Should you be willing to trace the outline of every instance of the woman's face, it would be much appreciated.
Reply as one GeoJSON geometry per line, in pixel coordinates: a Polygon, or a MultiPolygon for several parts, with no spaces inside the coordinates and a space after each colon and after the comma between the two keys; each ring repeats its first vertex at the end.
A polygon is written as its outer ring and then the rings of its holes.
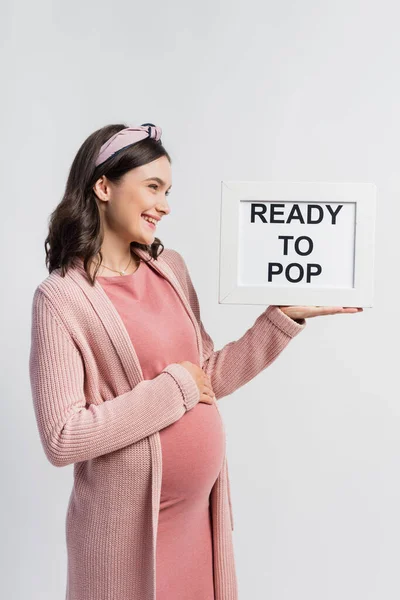
{"type": "Polygon", "coordinates": [[[143,218],[143,213],[155,217],[161,218],[170,213],[167,197],[171,183],[171,166],[167,157],[163,156],[151,162],[127,172],[119,183],[115,184],[103,176],[97,181],[93,188],[99,201],[99,207],[102,213],[105,234],[111,232],[125,239],[127,243],[134,241],[143,244],[152,245],[159,223],[158,221],[155,227],[143,218]]]}

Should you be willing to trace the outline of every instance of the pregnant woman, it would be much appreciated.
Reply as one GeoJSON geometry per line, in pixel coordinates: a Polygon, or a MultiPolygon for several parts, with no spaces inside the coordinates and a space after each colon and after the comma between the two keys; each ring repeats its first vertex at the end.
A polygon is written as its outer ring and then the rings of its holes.
{"type": "Polygon", "coordinates": [[[217,351],[201,320],[199,304],[185,261],[178,251],[165,248],[155,234],[159,221],[170,213],[167,197],[171,187],[171,159],[161,142],[161,128],[149,123],[138,126],[108,125],[94,132],[84,141],[72,163],[63,199],[52,213],[45,245],[49,275],[35,289],[32,305],[32,331],[29,369],[37,426],[47,459],[57,467],[73,464],[74,478],[66,516],[66,538],[68,558],[66,600],[236,600],[238,596],[232,540],[233,523],[224,429],[217,402],[247,383],[275,360],[292,338],[304,329],[306,317],[362,310],[355,308],[285,307],[269,306],[241,338],[217,351]]]}

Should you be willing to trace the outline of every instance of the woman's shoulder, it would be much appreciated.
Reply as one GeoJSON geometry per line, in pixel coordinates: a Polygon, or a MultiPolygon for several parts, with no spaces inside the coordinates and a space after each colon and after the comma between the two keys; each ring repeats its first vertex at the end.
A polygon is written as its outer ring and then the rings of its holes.
{"type": "Polygon", "coordinates": [[[176,250],[172,248],[164,248],[163,252],[160,255],[161,260],[163,260],[175,271],[185,271],[186,265],[182,255],[176,250]]]}
{"type": "Polygon", "coordinates": [[[39,282],[34,290],[33,297],[33,301],[34,303],[40,300],[46,300],[54,306],[58,306],[62,308],[63,305],[71,295],[71,291],[74,287],[73,281],[69,275],[69,270],[63,275],[60,268],[56,268],[41,281],[39,282]]]}
{"type": "Polygon", "coordinates": [[[188,267],[181,253],[174,249],[170,248],[166,248],[160,256],[162,258],[164,255],[164,260],[175,276],[187,295],[189,294],[190,289],[193,285],[188,267]]]}

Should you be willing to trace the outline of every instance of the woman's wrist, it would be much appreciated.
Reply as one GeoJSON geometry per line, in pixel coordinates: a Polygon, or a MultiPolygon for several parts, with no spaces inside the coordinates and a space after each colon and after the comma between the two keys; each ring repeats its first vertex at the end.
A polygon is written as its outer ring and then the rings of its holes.
{"type": "Polygon", "coordinates": [[[298,324],[303,325],[304,323],[304,319],[302,318],[295,318],[286,313],[286,311],[283,311],[281,306],[277,306],[278,309],[284,314],[292,320],[298,324]]]}

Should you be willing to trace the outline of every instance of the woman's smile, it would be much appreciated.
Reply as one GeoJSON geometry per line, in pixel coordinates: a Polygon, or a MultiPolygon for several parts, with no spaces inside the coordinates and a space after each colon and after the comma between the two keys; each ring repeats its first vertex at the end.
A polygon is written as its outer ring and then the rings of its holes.
{"type": "Polygon", "coordinates": [[[143,216],[142,217],[142,218],[149,227],[154,230],[156,229],[156,225],[149,221],[143,216]]]}

